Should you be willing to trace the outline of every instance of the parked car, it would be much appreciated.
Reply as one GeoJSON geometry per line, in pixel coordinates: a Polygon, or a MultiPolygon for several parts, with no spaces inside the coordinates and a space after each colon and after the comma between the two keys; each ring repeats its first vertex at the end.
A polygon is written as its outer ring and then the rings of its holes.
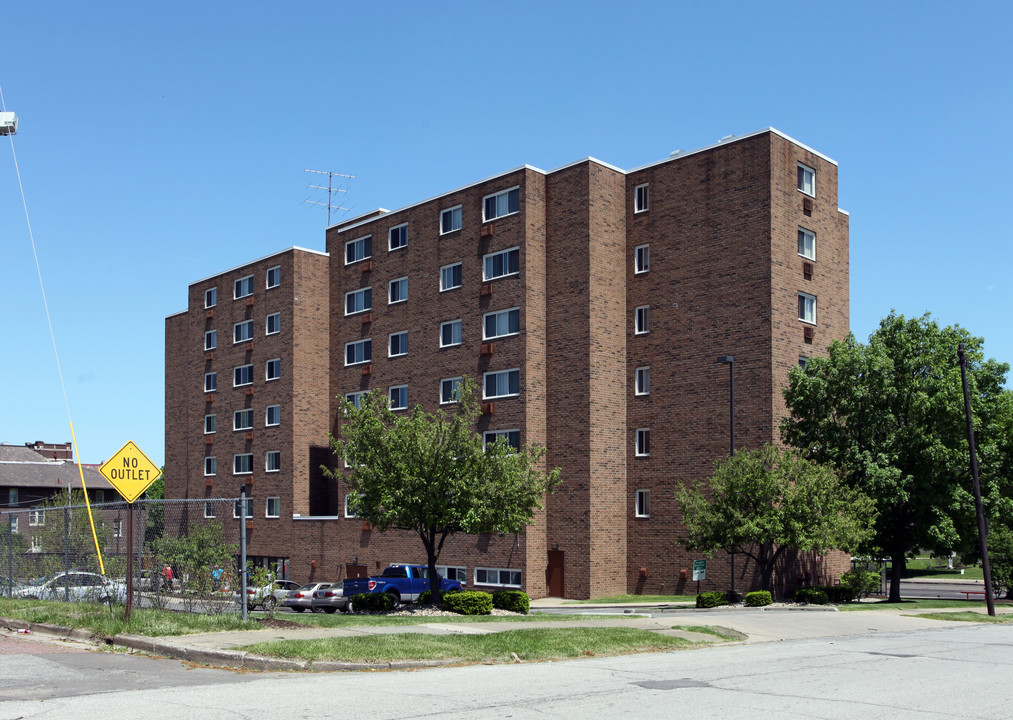
{"type": "MultiPolygon", "coordinates": [[[[246,592],[246,603],[248,610],[252,610],[261,605],[266,611],[271,611],[285,598],[290,591],[300,589],[300,584],[290,580],[276,580],[271,584],[259,587],[248,586],[246,592]]],[[[234,596],[236,603],[240,602],[240,596],[237,592],[234,596]]]]}
{"type": "MultiPolygon", "coordinates": [[[[387,593],[393,595],[397,603],[415,601],[421,592],[430,589],[429,572],[427,567],[418,565],[391,565],[384,570],[381,575],[376,577],[347,579],[343,581],[343,595],[349,598],[362,593],[387,593]]],[[[455,580],[450,580],[439,576],[439,589],[444,592],[451,590],[462,590],[462,584],[455,580]]]]}
{"type": "Polygon", "coordinates": [[[332,583],[319,582],[308,584],[289,592],[282,602],[282,606],[291,608],[294,612],[303,612],[308,609],[315,611],[320,611],[312,607],[313,595],[315,591],[326,589],[331,587],[332,583]]]}
{"type": "Polygon", "coordinates": [[[96,602],[105,603],[111,600],[122,603],[126,598],[126,583],[111,580],[100,574],[83,571],[59,572],[43,578],[14,591],[13,597],[25,599],[37,599],[61,601],[67,599],[76,602],[96,602]]]}
{"type": "Polygon", "coordinates": [[[338,584],[333,584],[328,587],[319,589],[313,592],[311,603],[311,609],[315,612],[320,612],[333,613],[338,610],[344,612],[348,612],[348,598],[344,595],[342,586],[338,584]]]}

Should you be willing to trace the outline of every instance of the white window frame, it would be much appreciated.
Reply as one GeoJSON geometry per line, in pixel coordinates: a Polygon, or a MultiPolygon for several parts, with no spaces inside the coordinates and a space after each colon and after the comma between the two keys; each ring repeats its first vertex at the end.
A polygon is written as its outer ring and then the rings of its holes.
{"type": "Polygon", "coordinates": [[[455,289],[460,289],[463,285],[463,270],[457,273],[460,281],[455,285],[448,285],[446,282],[449,273],[449,281],[454,282],[453,271],[455,268],[462,269],[462,263],[458,262],[442,266],[440,269],[440,292],[443,292],[455,289]]]}
{"type": "Polygon", "coordinates": [[[489,443],[495,443],[498,437],[505,437],[508,443],[518,451],[520,448],[520,428],[512,428],[514,429],[496,430],[492,430],[483,432],[483,450],[489,443]],[[517,442],[516,446],[510,443],[510,435],[516,432],[517,442]]]}
{"type": "Polygon", "coordinates": [[[482,329],[483,333],[483,340],[491,340],[519,335],[520,319],[519,307],[508,308],[508,309],[489,312],[483,315],[482,329]],[[506,317],[507,332],[491,335],[487,333],[488,327],[487,323],[490,319],[494,319],[498,331],[501,317],[506,317]],[[517,316],[517,325],[518,329],[515,331],[510,331],[510,315],[515,312],[517,316]]]}
{"type": "Polygon", "coordinates": [[[460,388],[464,378],[460,376],[440,379],[440,404],[452,404],[457,402],[460,396],[460,388]],[[445,391],[449,389],[449,394],[445,391]]]}
{"type": "Polygon", "coordinates": [[[210,351],[216,349],[217,345],[217,329],[206,331],[204,335],[204,351],[210,351]]]}
{"type": "Polygon", "coordinates": [[[358,518],[358,516],[352,512],[349,508],[349,500],[353,493],[346,493],[344,501],[344,517],[348,519],[358,518]]]}
{"type": "Polygon", "coordinates": [[[634,448],[636,457],[650,457],[650,428],[637,428],[635,432],[635,446],[634,448]]]}
{"type": "Polygon", "coordinates": [[[349,316],[370,311],[372,308],[372,287],[368,286],[354,290],[345,293],[344,306],[344,315],[349,316]],[[356,309],[349,311],[349,306],[348,302],[350,297],[355,298],[355,305],[356,309]],[[359,301],[360,296],[362,299],[361,308],[359,301]]]}
{"type": "Polygon", "coordinates": [[[348,393],[345,396],[346,401],[352,404],[356,409],[360,409],[362,398],[366,395],[368,391],[358,391],[354,392],[348,393]]]}
{"type": "Polygon", "coordinates": [[[204,305],[205,309],[215,308],[217,304],[217,287],[213,287],[205,290],[204,299],[204,305]]]}
{"type": "Polygon", "coordinates": [[[247,431],[253,429],[253,412],[252,408],[244,408],[234,411],[233,426],[233,431],[247,431]],[[248,418],[248,423],[241,425],[239,421],[241,417],[244,418],[248,418]]]}
{"type": "Polygon", "coordinates": [[[406,302],[408,298],[408,276],[403,276],[389,281],[388,286],[388,304],[391,305],[406,302]],[[395,299],[395,287],[398,296],[395,299]]]}
{"type": "Polygon", "coordinates": [[[204,391],[205,393],[217,391],[217,372],[211,372],[209,373],[205,373],[204,380],[204,391]]]}
{"type": "Polygon", "coordinates": [[[634,187],[634,214],[647,212],[650,206],[649,187],[649,183],[644,183],[634,187]]]}
{"type": "Polygon", "coordinates": [[[344,263],[346,266],[372,258],[371,239],[371,234],[346,241],[344,248],[344,263]],[[353,248],[353,253],[357,256],[353,259],[349,261],[349,248],[353,248]],[[361,251],[362,255],[358,255],[361,251]]]}
{"type": "Polygon", "coordinates": [[[265,322],[265,335],[268,336],[280,333],[281,329],[281,312],[276,312],[266,315],[265,322]],[[272,331],[272,324],[276,326],[272,331]]]}
{"type": "Polygon", "coordinates": [[[647,273],[650,269],[650,243],[636,246],[634,250],[634,270],[636,275],[647,273]]]}
{"type": "MultiPolygon", "coordinates": [[[[249,520],[253,518],[254,498],[248,496],[245,501],[245,519],[249,520]]],[[[241,500],[235,500],[233,504],[233,519],[239,519],[241,515],[239,511],[241,500]]]]}
{"type": "Polygon", "coordinates": [[[817,296],[799,291],[797,294],[798,298],[799,321],[808,324],[817,325],[817,296]]]}
{"type": "Polygon", "coordinates": [[[519,213],[520,204],[519,195],[520,186],[518,185],[511,188],[484,196],[482,201],[483,215],[483,222],[489,222],[507,216],[519,213]],[[495,200],[492,216],[488,212],[488,200],[495,200]],[[500,212],[500,199],[505,200],[506,208],[506,212],[500,212]],[[512,194],[516,203],[516,209],[510,210],[512,194]]]}
{"type": "Polygon", "coordinates": [[[10,514],[8,520],[9,518],[9,527],[11,533],[19,533],[19,519],[20,519],[18,515],[10,514]]]}
{"type": "Polygon", "coordinates": [[[484,400],[500,399],[519,396],[520,392],[520,384],[519,367],[511,369],[487,372],[483,374],[483,379],[482,388],[484,400]],[[506,377],[507,391],[505,394],[490,395],[486,394],[488,379],[492,376],[496,378],[497,392],[499,391],[499,377],[506,377]],[[515,392],[509,392],[510,378],[516,372],[518,390],[515,392]]]}
{"type": "Polygon", "coordinates": [[[277,265],[267,269],[265,277],[265,289],[271,289],[280,287],[281,283],[281,265],[277,265]],[[274,277],[274,282],[272,282],[272,274],[274,277]]]}
{"type": "Polygon", "coordinates": [[[442,210],[440,214],[440,236],[461,230],[463,226],[463,205],[458,205],[442,210]],[[445,217],[450,217],[450,224],[453,225],[456,218],[456,226],[446,229],[445,217]]]}
{"type": "Polygon", "coordinates": [[[811,197],[815,197],[815,181],[816,173],[815,169],[803,163],[799,162],[797,164],[798,169],[797,176],[797,189],[801,192],[811,197]],[[806,177],[807,173],[809,177],[808,188],[806,188],[806,177]]]}
{"type": "Polygon", "coordinates": [[[521,570],[508,568],[498,568],[476,567],[474,571],[474,585],[518,588],[522,587],[523,574],[521,570]],[[509,581],[504,584],[502,573],[510,573],[509,581]],[[490,573],[496,573],[496,582],[489,581],[490,573]],[[479,581],[479,572],[485,573],[486,581],[479,581]]]}
{"type": "Polygon", "coordinates": [[[280,496],[273,496],[265,498],[265,518],[280,518],[281,502],[280,496]],[[272,513],[272,505],[274,506],[272,513]]]}
{"type": "Polygon", "coordinates": [[[437,565],[436,567],[438,574],[447,579],[457,581],[463,584],[467,582],[467,568],[464,566],[455,566],[437,565]]]}
{"type": "Polygon", "coordinates": [[[635,307],[634,316],[634,335],[640,335],[650,334],[650,305],[644,305],[635,307]]]}
{"type": "Polygon", "coordinates": [[[267,382],[277,380],[281,378],[281,358],[273,358],[265,362],[265,381],[267,382]]]}
{"type": "Polygon", "coordinates": [[[388,403],[391,410],[408,410],[408,385],[397,385],[395,386],[390,386],[388,390],[388,403]],[[400,391],[404,389],[404,405],[400,406],[395,406],[393,403],[392,395],[394,391],[400,391]]]}
{"type": "Polygon", "coordinates": [[[812,261],[816,260],[816,233],[800,226],[798,228],[798,255],[812,261]]]}
{"type": "Polygon", "coordinates": [[[270,473],[280,472],[281,468],[281,450],[271,450],[266,452],[265,453],[265,472],[270,473]],[[274,467],[272,467],[272,458],[274,461],[274,467]]]}
{"type": "Polygon", "coordinates": [[[275,404],[273,405],[268,405],[265,409],[265,427],[271,427],[280,426],[281,422],[281,404],[275,404]],[[272,423],[270,420],[272,411],[276,412],[277,421],[272,423]]]}
{"type": "Polygon", "coordinates": [[[215,434],[217,426],[216,414],[208,414],[204,416],[204,434],[215,434]]]}
{"type": "Polygon", "coordinates": [[[45,526],[46,522],[45,517],[45,510],[31,509],[28,514],[29,520],[29,527],[36,527],[45,526]]]}
{"type": "Polygon", "coordinates": [[[217,461],[215,456],[206,456],[204,459],[204,477],[212,477],[217,475],[217,461]]]}
{"type": "Polygon", "coordinates": [[[206,519],[212,519],[216,517],[216,503],[207,499],[204,504],[204,512],[203,517],[206,519]]]}
{"type": "Polygon", "coordinates": [[[635,369],[635,396],[645,396],[650,395],[650,366],[642,366],[635,369]]]}
{"type": "Polygon", "coordinates": [[[117,538],[122,538],[124,535],[123,526],[123,522],[121,518],[114,518],[112,525],[112,537],[117,538]]]}
{"type": "Polygon", "coordinates": [[[241,299],[252,295],[254,291],[254,277],[252,274],[238,279],[234,282],[234,299],[241,299]]]}
{"type": "Polygon", "coordinates": [[[388,335],[388,358],[405,356],[408,352],[408,331],[399,331],[388,335]],[[399,352],[395,353],[393,350],[393,340],[395,337],[399,337],[399,352]]]}
{"type": "Polygon", "coordinates": [[[636,518],[650,518],[650,490],[646,489],[639,489],[635,491],[634,514],[636,518]]]}
{"type": "Polygon", "coordinates": [[[233,456],[233,475],[251,475],[253,472],[253,453],[240,453],[233,456]],[[248,465],[249,469],[247,470],[238,470],[240,463],[240,458],[244,459],[243,464],[244,466],[248,465]]]}
{"type": "Polygon", "coordinates": [[[233,333],[233,345],[248,342],[253,340],[254,330],[254,321],[251,319],[238,322],[234,324],[233,333]]]}
{"type": "Polygon", "coordinates": [[[409,242],[408,233],[408,223],[402,223],[388,229],[388,252],[406,248],[409,242]],[[395,233],[399,235],[403,235],[403,243],[396,245],[393,244],[395,233]],[[399,232],[403,230],[403,233],[399,232]]]}
{"type": "Polygon", "coordinates": [[[244,364],[246,365],[235,366],[233,369],[234,375],[233,380],[234,382],[233,387],[242,387],[252,385],[254,381],[253,368],[253,364],[244,364]],[[247,370],[249,371],[249,380],[245,382],[238,382],[240,373],[245,375],[247,370]]]}
{"type": "MultiPolygon", "coordinates": [[[[519,274],[520,267],[519,260],[519,245],[514,247],[487,254],[483,256],[483,281],[486,282],[519,274]],[[507,259],[511,253],[517,253],[517,270],[507,272],[497,275],[493,275],[489,273],[488,262],[495,262],[495,258],[502,256],[507,259]]],[[[504,264],[509,267],[508,259],[504,264]]]]}
{"type": "Polygon", "coordinates": [[[345,344],[344,358],[346,367],[369,363],[371,362],[371,338],[365,338],[360,340],[351,342],[345,344]],[[358,347],[360,346],[364,349],[362,353],[363,359],[359,360],[348,361],[348,353],[350,347],[358,347]],[[369,357],[366,357],[365,347],[369,349],[369,357]]]}
{"type": "Polygon", "coordinates": [[[440,342],[439,347],[443,348],[448,347],[452,347],[461,345],[463,341],[463,321],[460,319],[450,321],[442,322],[440,326],[440,342]],[[447,343],[444,342],[444,329],[448,327],[451,328],[451,342],[447,343]],[[456,325],[456,341],[454,341],[454,333],[453,329],[456,325]]]}

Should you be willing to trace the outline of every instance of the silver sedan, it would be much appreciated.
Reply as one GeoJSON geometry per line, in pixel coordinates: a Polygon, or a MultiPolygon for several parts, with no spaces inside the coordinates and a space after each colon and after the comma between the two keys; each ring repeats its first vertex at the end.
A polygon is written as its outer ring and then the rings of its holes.
{"type": "Polygon", "coordinates": [[[282,605],[291,609],[296,612],[304,612],[307,608],[317,612],[321,609],[312,607],[313,595],[315,591],[327,589],[331,587],[331,583],[318,582],[305,585],[295,590],[291,590],[283,600],[282,605]]]}
{"type": "Polygon", "coordinates": [[[312,598],[311,605],[312,610],[317,612],[322,611],[328,613],[333,613],[338,610],[345,612],[348,610],[348,599],[344,597],[343,592],[342,584],[334,584],[327,588],[315,591],[312,598]]]}

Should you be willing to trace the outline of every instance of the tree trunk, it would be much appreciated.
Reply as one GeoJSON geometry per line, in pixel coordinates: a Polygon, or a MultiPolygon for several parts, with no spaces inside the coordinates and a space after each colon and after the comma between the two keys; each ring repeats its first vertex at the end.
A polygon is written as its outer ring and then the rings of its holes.
{"type": "Polygon", "coordinates": [[[889,593],[888,602],[894,603],[898,603],[902,601],[900,588],[901,578],[906,567],[905,552],[894,552],[892,556],[889,593]]]}

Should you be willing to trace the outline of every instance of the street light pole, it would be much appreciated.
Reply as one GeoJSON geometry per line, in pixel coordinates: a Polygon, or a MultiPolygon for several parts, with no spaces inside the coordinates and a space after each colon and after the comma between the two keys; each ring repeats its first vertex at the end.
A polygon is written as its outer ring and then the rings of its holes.
{"type": "MultiPolygon", "coordinates": [[[[734,388],[734,356],[724,355],[717,358],[718,363],[727,364],[729,368],[729,456],[735,456],[735,411],[734,388]]],[[[726,595],[729,602],[735,603],[740,602],[741,598],[736,590],[736,571],[735,564],[736,554],[734,549],[730,551],[731,561],[731,589],[726,595]]]]}

